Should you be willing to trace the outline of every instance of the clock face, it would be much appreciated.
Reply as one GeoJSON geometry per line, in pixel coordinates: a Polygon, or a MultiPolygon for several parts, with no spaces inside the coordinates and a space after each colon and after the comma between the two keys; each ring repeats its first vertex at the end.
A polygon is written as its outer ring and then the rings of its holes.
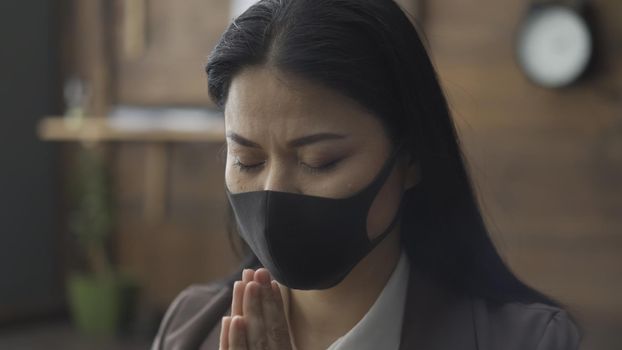
{"type": "Polygon", "coordinates": [[[577,79],[586,68],[590,59],[592,48],[591,36],[586,22],[578,13],[564,6],[547,6],[530,13],[523,25],[519,34],[517,46],[518,62],[530,79],[541,85],[548,87],[558,87],[567,85],[577,79]]]}
{"type": "Polygon", "coordinates": [[[257,0],[234,0],[230,2],[230,8],[231,18],[234,18],[240,15],[245,11],[251,6],[257,2],[259,1],[257,0]]]}

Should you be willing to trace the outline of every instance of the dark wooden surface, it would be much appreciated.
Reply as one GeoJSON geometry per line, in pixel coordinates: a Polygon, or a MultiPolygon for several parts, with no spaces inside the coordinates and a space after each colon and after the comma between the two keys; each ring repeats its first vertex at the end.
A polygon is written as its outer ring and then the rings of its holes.
{"type": "Polygon", "coordinates": [[[599,29],[597,36],[600,54],[596,59],[593,72],[577,85],[561,90],[550,90],[531,85],[521,73],[514,61],[513,37],[526,2],[485,0],[457,2],[429,2],[426,20],[426,31],[437,67],[458,125],[490,229],[499,249],[515,271],[529,283],[565,303],[585,325],[591,345],[606,336],[611,344],[621,345],[622,315],[622,48],[621,3],[617,1],[591,1],[599,29]]]}
{"type": "Polygon", "coordinates": [[[151,342],[151,338],[96,336],[91,336],[80,333],[67,321],[55,321],[26,325],[4,329],[0,329],[0,349],[54,350],[145,350],[149,349],[151,342]]]}

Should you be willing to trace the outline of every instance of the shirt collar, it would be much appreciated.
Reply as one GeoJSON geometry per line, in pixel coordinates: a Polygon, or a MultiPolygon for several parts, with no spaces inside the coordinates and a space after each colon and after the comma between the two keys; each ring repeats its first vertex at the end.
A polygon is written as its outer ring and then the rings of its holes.
{"type": "Polygon", "coordinates": [[[432,349],[447,350],[452,349],[473,350],[478,349],[473,313],[473,303],[471,297],[455,293],[440,284],[417,268],[417,266],[411,265],[402,329],[400,350],[415,349],[432,349]]]}
{"type": "Polygon", "coordinates": [[[407,255],[402,251],[397,264],[388,281],[374,303],[360,321],[349,331],[343,336],[337,339],[327,350],[375,350],[379,349],[398,350],[400,343],[403,316],[406,299],[410,266],[407,255]]]}

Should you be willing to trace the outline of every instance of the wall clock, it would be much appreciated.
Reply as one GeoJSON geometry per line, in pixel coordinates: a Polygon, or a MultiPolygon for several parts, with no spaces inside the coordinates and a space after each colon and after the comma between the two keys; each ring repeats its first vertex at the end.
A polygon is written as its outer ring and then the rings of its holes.
{"type": "Polygon", "coordinates": [[[586,70],[591,60],[593,49],[592,30],[583,10],[585,6],[581,5],[572,6],[559,3],[539,3],[531,5],[519,29],[516,42],[516,58],[519,65],[528,78],[535,83],[544,87],[555,88],[566,86],[576,81],[586,70]]]}
{"type": "Polygon", "coordinates": [[[258,0],[232,0],[230,3],[230,18],[234,18],[240,15],[249,8],[249,7],[258,2],[258,0]]]}

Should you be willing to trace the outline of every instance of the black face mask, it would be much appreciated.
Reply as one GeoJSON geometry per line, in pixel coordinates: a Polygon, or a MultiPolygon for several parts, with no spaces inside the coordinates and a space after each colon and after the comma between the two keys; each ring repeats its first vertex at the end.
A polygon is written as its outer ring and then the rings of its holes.
{"type": "Polygon", "coordinates": [[[337,199],[285,192],[267,190],[233,193],[225,186],[226,192],[233,209],[238,225],[240,234],[265,268],[267,268],[275,279],[282,284],[294,289],[326,289],[336,285],[381,241],[391,232],[400,217],[402,206],[401,200],[398,210],[388,227],[378,236],[370,241],[367,230],[367,219],[370,208],[377,194],[390,175],[402,147],[398,146],[386,161],[382,168],[371,183],[350,197],[337,199]]]}

